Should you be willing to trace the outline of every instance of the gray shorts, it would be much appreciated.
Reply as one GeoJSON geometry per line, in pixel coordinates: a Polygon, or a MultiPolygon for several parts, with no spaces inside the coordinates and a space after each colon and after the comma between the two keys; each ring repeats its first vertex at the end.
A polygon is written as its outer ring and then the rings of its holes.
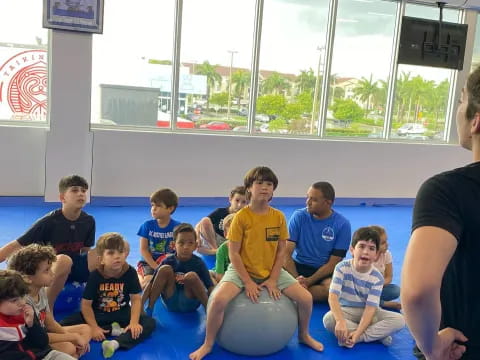
{"type": "MultiPolygon", "coordinates": [[[[211,248],[210,244],[207,242],[202,233],[199,234],[200,242],[200,246],[204,248],[211,248]]],[[[216,239],[215,239],[217,247],[218,248],[222,243],[226,241],[226,238],[216,233],[215,232],[216,239]]]]}
{"type": "MultiPolygon", "coordinates": [[[[231,282],[235,284],[238,288],[242,289],[244,288],[244,284],[237,272],[233,267],[231,263],[227,269],[223,277],[220,282],[231,282]]],[[[277,287],[282,291],[287,288],[298,282],[292,275],[282,268],[277,282],[277,287]]],[[[268,279],[260,279],[253,278],[251,279],[258,284],[268,279]]]]}

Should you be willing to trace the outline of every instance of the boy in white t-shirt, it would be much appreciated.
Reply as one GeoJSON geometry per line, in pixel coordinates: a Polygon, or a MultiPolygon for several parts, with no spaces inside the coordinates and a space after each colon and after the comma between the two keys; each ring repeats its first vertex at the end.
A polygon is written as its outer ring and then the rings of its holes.
{"type": "Polygon", "coordinates": [[[381,292],[380,306],[384,308],[399,310],[401,309],[401,303],[394,300],[400,297],[400,288],[398,285],[392,284],[393,272],[393,260],[391,252],[388,249],[388,237],[386,231],[382,226],[374,225],[370,227],[380,235],[380,244],[379,253],[374,265],[382,274],[384,278],[384,285],[382,293],[381,292]]]}

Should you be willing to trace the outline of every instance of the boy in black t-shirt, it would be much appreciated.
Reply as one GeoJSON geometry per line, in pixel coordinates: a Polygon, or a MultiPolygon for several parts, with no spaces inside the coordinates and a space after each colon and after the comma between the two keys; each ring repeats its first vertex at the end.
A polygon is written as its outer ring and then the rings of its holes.
{"type": "Polygon", "coordinates": [[[480,271],[478,257],[480,250],[480,66],[469,76],[458,106],[456,119],[458,136],[461,146],[473,152],[473,163],[466,166],[436,175],[426,181],[421,187],[417,195],[414,208],[411,239],[404,260],[402,279],[402,305],[407,324],[418,345],[423,354],[416,352],[417,357],[430,360],[445,359],[480,359],[480,288],[477,284],[480,277],[480,271]]]}
{"type": "Polygon", "coordinates": [[[188,223],[183,223],[174,228],[175,253],[164,259],[156,270],[153,279],[145,291],[143,297],[143,304],[148,300],[147,314],[152,314],[157,299],[161,295],[166,307],[169,311],[182,312],[194,311],[201,304],[206,308],[207,306],[208,296],[213,289],[213,284],[208,270],[202,259],[195,255],[193,253],[197,246],[195,229],[188,223]]]}
{"type": "Polygon", "coordinates": [[[95,219],[82,210],[87,200],[88,183],[85,179],[77,175],[62,177],[59,183],[59,196],[62,203],[62,208],[53,211],[38,220],[20,237],[16,240],[12,241],[0,249],[0,263],[21,247],[34,243],[45,245],[51,245],[57,253],[57,259],[53,266],[54,280],[47,292],[50,308],[52,312],[55,300],[67,281],[85,282],[88,278],[88,274],[97,267],[97,257],[95,251],[89,249],[94,246],[95,232],[95,219]]]}
{"type": "Polygon", "coordinates": [[[202,218],[195,228],[197,234],[198,244],[198,252],[207,255],[214,255],[216,252],[218,247],[226,240],[223,228],[223,220],[228,214],[235,213],[245,206],[247,203],[244,186],[238,186],[231,190],[229,198],[230,206],[225,208],[218,208],[211,213],[206,217],[202,218]]]}
{"type": "Polygon", "coordinates": [[[154,331],[156,324],[153,318],[141,314],[141,287],[135,269],[125,261],[128,254],[128,245],[119,233],[105,233],[98,239],[97,249],[100,259],[100,267],[91,273],[84,292],[81,307],[81,312],[71,315],[60,322],[65,326],[86,323],[90,326],[92,333],[92,338],[97,341],[104,340],[102,344],[103,354],[106,358],[111,357],[118,348],[129,349],[143,341],[154,331]],[[106,334],[118,337],[114,340],[105,340],[106,334]]]}

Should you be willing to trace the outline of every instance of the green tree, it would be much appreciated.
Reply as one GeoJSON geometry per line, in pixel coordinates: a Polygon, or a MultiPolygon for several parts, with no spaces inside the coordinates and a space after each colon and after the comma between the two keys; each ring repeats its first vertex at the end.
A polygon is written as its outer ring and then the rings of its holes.
{"type": "Polygon", "coordinates": [[[406,105],[409,94],[409,85],[411,74],[410,72],[407,73],[402,71],[399,79],[397,79],[396,83],[395,100],[395,104],[397,108],[397,122],[402,122],[403,120],[406,105]]]}
{"type": "Polygon", "coordinates": [[[370,109],[370,103],[374,94],[378,91],[377,81],[373,81],[373,75],[371,74],[369,79],[362,77],[355,88],[353,89],[354,93],[362,102],[366,102],[365,111],[365,118],[368,114],[370,109]]]}
{"type": "Polygon", "coordinates": [[[227,105],[228,103],[228,93],[226,92],[220,92],[222,93],[218,93],[212,94],[212,95],[210,99],[210,103],[215,104],[221,107],[223,107],[227,105]]]}
{"type": "Polygon", "coordinates": [[[248,86],[250,84],[250,80],[251,76],[249,71],[241,70],[237,70],[232,74],[232,78],[231,80],[234,87],[234,95],[237,99],[237,106],[240,106],[240,100],[244,97],[245,91],[245,90],[248,86]]]}
{"type": "Polygon", "coordinates": [[[300,75],[298,76],[297,77],[295,81],[297,85],[298,89],[300,93],[309,93],[311,97],[315,87],[316,79],[316,77],[313,70],[311,68],[308,70],[302,70],[300,71],[300,75]]]}
{"type": "Polygon", "coordinates": [[[165,60],[153,59],[149,59],[148,62],[150,64],[155,64],[166,65],[170,65],[172,64],[171,60],[165,60]]]}
{"type": "Polygon", "coordinates": [[[280,116],[286,120],[290,120],[295,119],[300,117],[303,111],[302,109],[302,105],[300,103],[296,102],[294,103],[287,103],[280,114],[280,116]]]}
{"type": "Polygon", "coordinates": [[[257,98],[256,107],[256,112],[260,114],[274,115],[279,116],[285,108],[286,104],[286,98],[282,95],[264,95],[257,98]]]}
{"type": "Polygon", "coordinates": [[[343,120],[358,121],[363,118],[363,111],[361,107],[357,103],[351,99],[336,99],[331,107],[333,115],[336,119],[343,120]]]}
{"type": "Polygon", "coordinates": [[[216,72],[216,66],[212,65],[207,61],[205,61],[201,64],[197,65],[195,73],[199,75],[203,75],[207,77],[207,110],[209,107],[210,96],[211,88],[215,87],[216,82],[217,83],[221,84],[222,78],[220,74],[216,72]]]}
{"type": "Polygon", "coordinates": [[[290,88],[290,84],[287,79],[277,72],[273,72],[270,76],[263,81],[261,85],[263,95],[264,94],[274,94],[276,95],[290,88]]]}
{"type": "Polygon", "coordinates": [[[268,127],[270,131],[275,132],[280,131],[278,130],[286,129],[288,125],[287,124],[286,120],[282,118],[278,118],[269,122],[269,126],[268,127]]]}
{"type": "Polygon", "coordinates": [[[311,93],[305,91],[296,96],[295,101],[297,103],[301,106],[301,113],[309,113],[313,110],[312,109],[313,102],[311,93]]]}

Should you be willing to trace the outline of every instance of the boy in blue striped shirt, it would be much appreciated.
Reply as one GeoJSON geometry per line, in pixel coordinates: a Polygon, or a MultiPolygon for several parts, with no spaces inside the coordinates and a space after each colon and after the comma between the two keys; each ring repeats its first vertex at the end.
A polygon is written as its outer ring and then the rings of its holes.
{"type": "Polygon", "coordinates": [[[391,344],[392,340],[391,334],[406,326],[402,314],[381,309],[379,305],[384,282],[382,274],[375,268],[373,264],[378,254],[380,242],[380,235],[370,227],[361,227],[354,233],[350,249],[353,258],[339,262],[335,268],[330,287],[328,300],[331,311],[325,314],[323,320],[325,328],[337,337],[339,345],[351,348],[358,342],[370,342],[378,340],[387,346],[391,344]]]}

